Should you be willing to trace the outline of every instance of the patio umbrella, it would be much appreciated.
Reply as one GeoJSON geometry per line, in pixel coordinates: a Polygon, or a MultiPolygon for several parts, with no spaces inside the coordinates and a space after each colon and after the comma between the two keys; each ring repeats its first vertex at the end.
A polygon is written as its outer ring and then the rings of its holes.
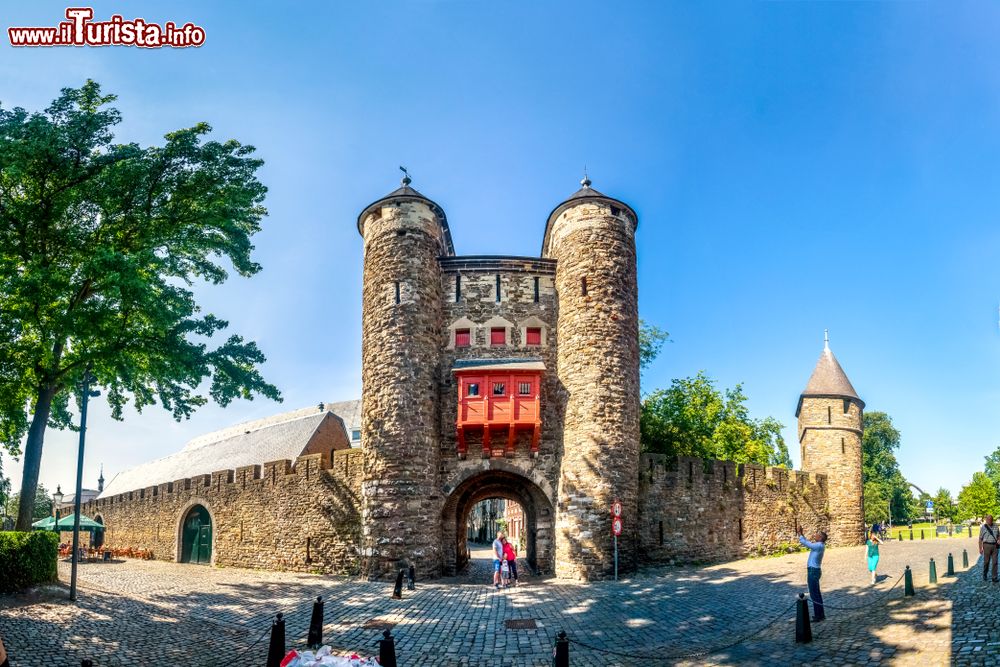
{"type": "Polygon", "coordinates": [[[54,530],[55,526],[55,521],[54,517],[50,516],[32,523],[32,527],[35,529],[44,530],[54,530]]]}
{"type": "MultiPolygon", "coordinates": [[[[84,515],[80,515],[80,528],[89,530],[92,529],[100,529],[105,527],[84,515]]],[[[60,519],[58,525],[60,531],[72,531],[74,527],[74,519],[75,515],[71,514],[60,519]]]]}

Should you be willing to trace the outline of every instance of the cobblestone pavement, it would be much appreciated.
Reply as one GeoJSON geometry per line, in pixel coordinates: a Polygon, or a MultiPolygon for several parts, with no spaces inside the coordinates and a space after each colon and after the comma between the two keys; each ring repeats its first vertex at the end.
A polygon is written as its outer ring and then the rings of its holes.
{"type": "MultiPolygon", "coordinates": [[[[313,599],[321,594],[326,602],[324,640],[342,650],[374,655],[381,627],[391,623],[401,666],[497,666],[550,665],[555,634],[564,629],[575,642],[570,648],[572,666],[747,664],[899,664],[903,665],[996,664],[1000,655],[1000,584],[983,583],[978,571],[962,569],[962,548],[968,548],[975,567],[975,540],[956,538],[885,544],[882,549],[881,582],[869,587],[863,548],[831,549],[824,562],[823,586],[829,620],[814,627],[815,640],[809,645],[794,644],[794,598],[805,589],[805,553],[702,567],[665,568],[635,573],[622,581],[581,584],[535,578],[531,584],[504,591],[458,578],[421,582],[400,601],[390,599],[391,584],[301,574],[265,572],[139,561],[80,565],[80,603],[69,604],[63,587],[29,597],[0,598],[0,628],[15,667],[79,666],[82,657],[92,657],[97,667],[116,665],[264,665],[269,623],[275,612],[286,613],[289,647],[302,647],[313,599]],[[905,564],[911,564],[918,595],[906,599],[899,581],[905,564]],[[928,586],[928,559],[937,559],[940,584],[928,586]],[[536,629],[506,629],[505,620],[535,620],[536,629]],[[947,552],[954,553],[958,577],[945,577],[947,552]],[[748,635],[747,641],[722,648],[748,635]]],[[[68,581],[68,565],[60,564],[61,579],[68,581]]]]}

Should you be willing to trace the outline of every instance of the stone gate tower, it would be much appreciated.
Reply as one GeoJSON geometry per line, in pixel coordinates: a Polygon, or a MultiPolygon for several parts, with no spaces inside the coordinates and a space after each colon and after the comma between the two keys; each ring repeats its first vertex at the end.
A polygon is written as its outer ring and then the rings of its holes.
{"type": "Polygon", "coordinates": [[[589,579],[605,577],[613,570],[610,506],[615,497],[623,503],[625,530],[619,540],[622,568],[631,565],[636,537],[639,443],[639,359],[635,231],[638,217],[628,205],[593,190],[585,177],[582,188],[552,211],[546,225],[541,256],[557,259],[555,285],[558,302],[558,376],[562,390],[564,417],[556,515],[556,576],[589,579]]]}
{"type": "Polygon", "coordinates": [[[827,474],[830,521],[830,544],[837,546],[861,544],[864,540],[862,461],[863,412],[865,406],[830,349],[827,335],[823,351],[805,389],[801,394],[796,412],[803,470],[827,474]]]}
{"type": "Polygon", "coordinates": [[[364,244],[362,336],[362,446],[364,457],[362,492],[363,561],[368,577],[380,577],[412,562],[423,577],[438,572],[442,546],[435,522],[426,520],[437,495],[435,488],[440,440],[437,404],[442,285],[439,257],[455,255],[446,218],[441,207],[412,188],[407,175],[398,189],[367,207],[357,219],[364,244]]]}

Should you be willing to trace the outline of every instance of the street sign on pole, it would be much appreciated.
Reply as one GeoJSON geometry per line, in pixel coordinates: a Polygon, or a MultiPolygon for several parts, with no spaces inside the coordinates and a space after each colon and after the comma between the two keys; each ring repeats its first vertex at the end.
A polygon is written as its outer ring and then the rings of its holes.
{"type": "Polygon", "coordinates": [[[614,580],[618,581],[618,537],[621,535],[623,523],[622,516],[622,505],[619,499],[615,499],[612,504],[611,508],[612,522],[612,527],[614,546],[614,580]]]}
{"type": "Polygon", "coordinates": [[[612,522],[613,533],[615,537],[620,536],[622,531],[622,521],[620,517],[615,517],[612,522]]]}
{"type": "Polygon", "coordinates": [[[612,516],[617,517],[622,517],[622,503],[617,499],[613,501],[611,510],[612,516]]]}

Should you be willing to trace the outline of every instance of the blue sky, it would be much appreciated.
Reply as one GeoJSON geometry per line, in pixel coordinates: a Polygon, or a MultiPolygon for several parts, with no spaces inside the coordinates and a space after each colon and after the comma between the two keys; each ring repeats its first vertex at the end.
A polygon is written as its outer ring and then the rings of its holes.
{"type": "MultiPolygon", "coordinates": [[[[538,254],[546,214],[576,188],[585,164],[596,188],[631,204],[640,216],[638,239],[641,316],[670,332],[673,340],[643,377],[646,390],[704,369],[724,387],[743,382],[754,414],[779,418],[797,465],[794,407],[822,348],[822,330],[829,327],[834,351],[870,410],[887,411],[904,437],[898,456],[905,476],[923,488],[960,488],[998,444],[1000,229],[997,212],[1000,172],[1000,6],[983,3],[789,3],[423,2],[171,3],[93,3],[98,20],[116,11],[162,23],[191,21],[206,28],[207,42],[199,49],[72,48],[14,49],[0,40],[0,99],[4,107],[42,108],[64,87],[93,78],[120,97],[119,139],[152,144],[167,131],[208,120],[219,138],[235,138],[258,147],[270,214],[256,240],[260,275],[198,290],[205,309],[229,320],[232,330],[257,340],[269,359],[264,371],[286,396],[283,406],[262,400],[206,409],[180,425],[157,407],[117,424],[99,404],[89,430],[85,483],[93,487],[102,461],[109,479],[117,470],[176,451],[190,437],[233,423],[319,402],[359,396],[361,242],[354,223],[360,209],[397,186],[400,163],[411,168],[415,186],[447,211],[458,254],[538,254]]],[[[75,434],[48,434],[40,480],[70,488],[75,468],[75,434]]],[[[67,5],[50,2],[5,3],[3,25],[56,25],[67,5]]],[[[5,472],[19,484],[20,466],[6,457],[5,472]]]]}

